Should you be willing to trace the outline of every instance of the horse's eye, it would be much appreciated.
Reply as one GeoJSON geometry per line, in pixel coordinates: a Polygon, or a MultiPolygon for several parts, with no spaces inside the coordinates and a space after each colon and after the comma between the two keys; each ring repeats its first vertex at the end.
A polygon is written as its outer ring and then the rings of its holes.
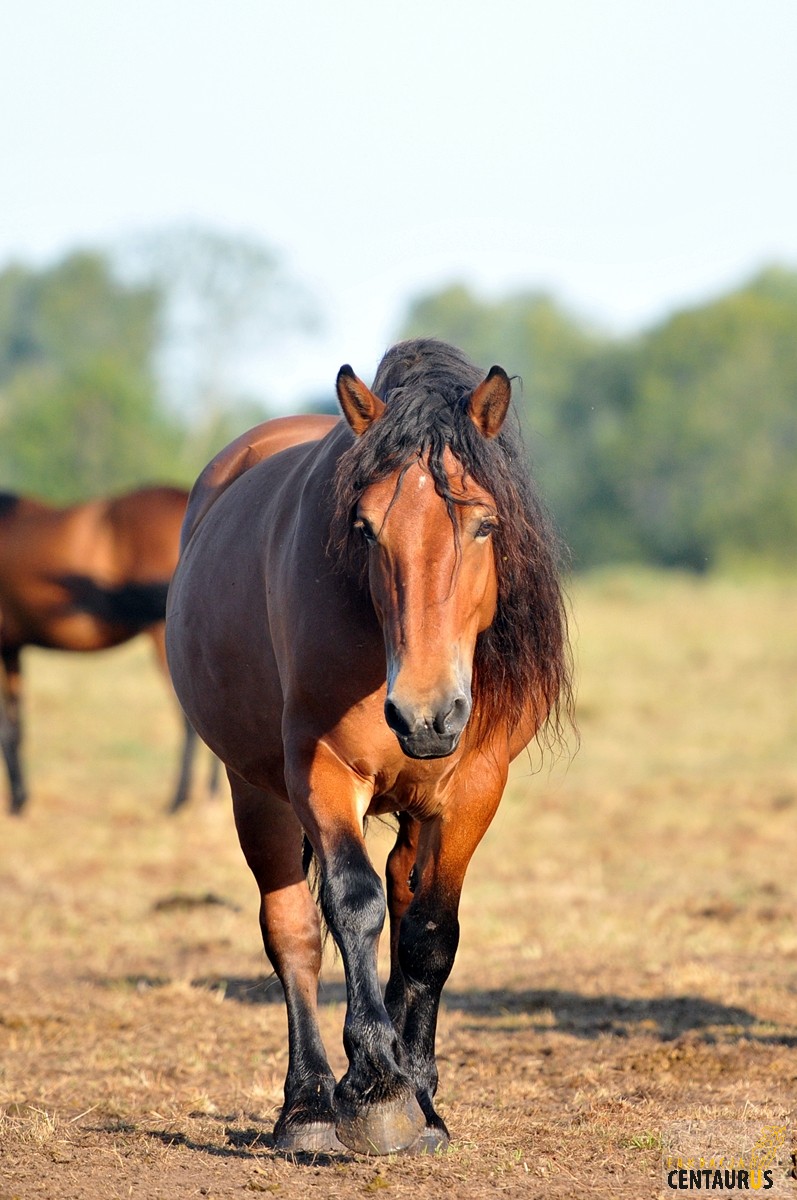
{"type": "Polygon", "coordinates": [[[482,522],[476,531],[475,536],[476,540],[486,540],[495,530],[497,526],[497,521],[491,518],[482,522]]]}
{"type": "Polygon", "coordinates": [[[361,533],[367,542],[372,543],[376,542],[376,535],[372,527],[368,521],[363,518],[356,518],[352,526],[361,533]]]}

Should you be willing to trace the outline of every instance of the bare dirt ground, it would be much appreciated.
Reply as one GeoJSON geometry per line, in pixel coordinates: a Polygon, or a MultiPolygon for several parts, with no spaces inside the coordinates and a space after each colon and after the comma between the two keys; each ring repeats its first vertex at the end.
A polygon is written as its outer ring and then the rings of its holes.
{"type": "MultiPolygon", "coordinates": [[[[33,795],[25,818],[0,821],[0,1200],[280,1196],[491,1197],[650,1197],[662,1195],[661,1146],[670,1122],[721,1118],[793,1125],[797,1083],[797,584],[709,582],[615,574],[574,588],[581,750],[567,763],[518,762],[498,816],[471,868],[463,900],[461,950],[444,998],[439,1034],[440,1108],[453,1134],[449,1152],[431,1159],[331,1157],[293,1161],[274,1154],[271,1139],[286,1063],[285,1019],[278,987],[269,981],[257,929],[255,890],[238,850],[227,801],[198,795],[177,819],[165,816],[178,740],[176,719],[142,644],[92,659],[31,652],[27,755],[33,795]]],[[[324,979],[323,1022],[334,1068],[346,1069],[340,1041],[344,995],[339,965],[330,958],[324,979]]],[[[382,860],[388,843],[377,828],[373,855],[382,860]]]]}

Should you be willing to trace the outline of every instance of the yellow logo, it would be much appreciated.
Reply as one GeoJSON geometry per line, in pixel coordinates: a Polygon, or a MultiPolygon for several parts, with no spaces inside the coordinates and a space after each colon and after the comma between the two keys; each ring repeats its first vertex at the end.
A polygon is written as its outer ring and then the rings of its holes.
{"type": "Polygon", "coordinates": [[[663,1141],[664,1150],[662,1162],[665,1187],[669,1194],[713,1193],[717,1195],[742,1194],[761,1191],[785,1196],[782,1186],[788,1186],[785,1172],[777,1167],[783,1156],[788,1134],[787,1124],[768,1124],[759,1128],[758,1132],[729,1123],[727,1127],[719,1128],[719,1122],[701,1126],[693,1122],[683,1122],[671,1127],[663,1141]]]}

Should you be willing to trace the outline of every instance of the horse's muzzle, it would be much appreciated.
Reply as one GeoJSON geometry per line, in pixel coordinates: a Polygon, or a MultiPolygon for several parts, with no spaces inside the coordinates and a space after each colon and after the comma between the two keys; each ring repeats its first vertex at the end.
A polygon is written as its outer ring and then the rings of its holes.
{"type": "Polygon", "coordinates": [[[425,759],[446,757],[455,751],[471,711],[471,701],[469,696],[463,693],[445,699],[436,711],[420,710],[408,705],[403,705],[391,696],[386,699],[384,708],[386,722],[395,734],[404,753],[410,758],[425,759]]]}

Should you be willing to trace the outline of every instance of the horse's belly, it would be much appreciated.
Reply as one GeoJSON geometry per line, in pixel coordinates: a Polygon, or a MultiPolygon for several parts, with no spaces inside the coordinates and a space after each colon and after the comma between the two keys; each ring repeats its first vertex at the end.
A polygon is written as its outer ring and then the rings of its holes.
{"type": "Polygon", "coordinates": [[[225,764],[253,784],[284,790],[281,728],[283,699],[278,670],[270,639],[263,587],[252,586],[251,563],[233,542],[220,557],[212,552],[212,538],[202,538],[199,530],[176,572],[169,593],[166,630],[167,657],[174,686],[185,714],[204,741],[225,764]],[[221,571],[213,564],[224,563],[221,571]]]}

